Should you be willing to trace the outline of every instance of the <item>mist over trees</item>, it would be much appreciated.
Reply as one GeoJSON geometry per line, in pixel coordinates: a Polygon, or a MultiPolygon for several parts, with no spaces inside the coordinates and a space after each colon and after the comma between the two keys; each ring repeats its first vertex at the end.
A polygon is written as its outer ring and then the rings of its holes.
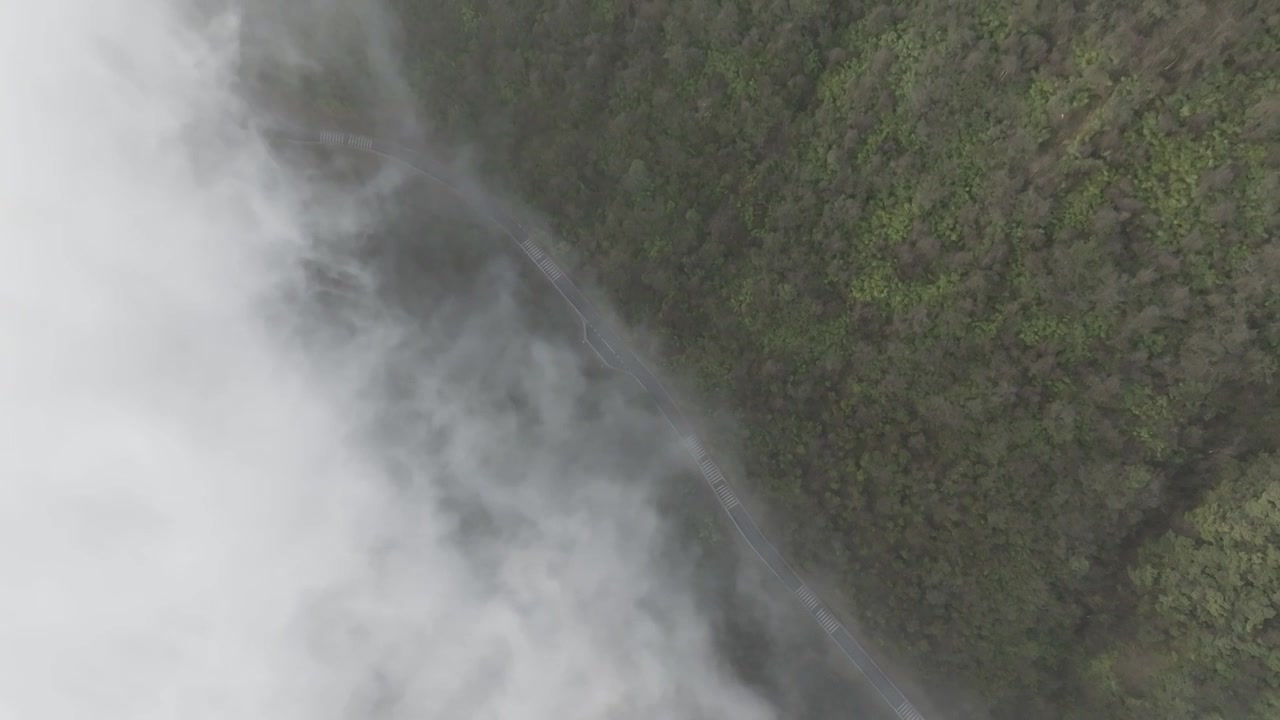
{"type": "Polygon", "coordinates": [[[695,375],[705,396],[726,402],[742,420],[745,483],[760,502],[778,510],[771,530],[793,560],[841,577],[839,600],[875,640],[969,718],[1274,718],[1280,714],[1280,253],[1280,5],[1246,1],[821,3],[748,0],[394,0],[411,84],[445,134],[480,143],[492,174],[549,214],[581,265],[593,271],[629,320],[656,328],[670,349],[669,364],[695,375]]]}
{"type": "Polygon", "coordinates": [[[400,118],[391,128],[412,132],[398,65],[380,28],[381,5],[347,0],[229,2],[57,0],[0,5],[0,459],[0,717],[48,720],[184,718],[298,719],[507,718],[550,720],[823,717],[788,697],[807,686],[757,690],[728,659],[719,625],[731,620],[756,619],[757,674],[792,665],[793,645],[773,640],[795,624],[731,584],[745,577],[720,563],[720,583],[691,582],[695,559],[673,547],[679,525],[659,504],[689,462],[660,417],[590,372],[579,328],[543,280],[508,254],[512,244],[434,184],[351,148],[326,153],[262,130],[292,109],[318,127],[324,119],[310,103],[266,103],[253,75],[269,65],[296,91],[341,66],[340,86],[360,85],[370,106],[400,118]]]}

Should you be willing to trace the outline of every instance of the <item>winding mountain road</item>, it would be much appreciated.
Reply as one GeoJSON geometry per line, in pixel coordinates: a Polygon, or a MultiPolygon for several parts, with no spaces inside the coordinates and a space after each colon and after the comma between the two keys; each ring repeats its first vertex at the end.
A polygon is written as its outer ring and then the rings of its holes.
{"type": "Polygon", "coordinates": [[[901,720],[923,720],[923,716],[879,667],[862,646],[804,583],[764,535],[738,499],[734,491],[662,384],[627,347],[622,337],[615,333],[571,279],[531,237],[529,230],[496,206],[477,203],[458,188],[463,184],[448,166],[424,153],[395,144],[364,136],[332,131],[308,131],[286,126],[273,126],[267,129],[267,136],[290,143],[350,148],[379,156],[398,163],[441,185],[499,225],[505,233],[539,269],[579,316],[583,326],[584,340],[606,364],[631,376],[647,391],[696,462],[704,478],[741,535],[760,558],[806,609],[849,659],[865,676],[901,720]]]}

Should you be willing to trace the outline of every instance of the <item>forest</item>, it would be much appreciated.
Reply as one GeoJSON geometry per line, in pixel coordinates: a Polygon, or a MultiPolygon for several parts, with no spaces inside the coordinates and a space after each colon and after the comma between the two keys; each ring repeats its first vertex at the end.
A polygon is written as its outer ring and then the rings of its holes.
{"type": "Polygon", "coordinates": [[[819,0],[393,0],[410,81],[432,121],[447,137],[482,148],[484,173],[546,214],[571,261],[590,275],[628,322],[658,334],[666,351],[661,363],[694,379],[699,398],[729,408],[741,426],[739,484],[769,513],[768,530],[794,564],[836,578],[830,599],[942,706],[965,718],[1275,720],[1280,711],[1280,3],[1242,0],[832,2],[819,0]]]}

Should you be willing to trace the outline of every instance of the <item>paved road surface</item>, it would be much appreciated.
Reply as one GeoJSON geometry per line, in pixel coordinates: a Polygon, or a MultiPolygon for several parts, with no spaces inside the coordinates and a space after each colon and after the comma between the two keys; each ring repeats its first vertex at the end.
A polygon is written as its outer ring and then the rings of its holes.
{"type": "MultiPolygon", "coordinates": [[[[724,476],[694,433],[691,425],[659,381],[627,347],[568,276],[541,247],[534,242],[526,228],[499,208],[477,205],[476,209],[489,216],[542,272],[579,316],[583,325],[584,339],[607,365],[629,374],[648,392],[698,465],[704,478],[747,543],[785,586],[795,596],[902,720],[924,720],[922,716],[856,640],[801,580],[764,535],[738,499],[724,476]]],[[[292,143],[348,147],[376,155],[400,163],[447,188],[465,202],[469,200],[466,193],[458,191],[459,181],[447,166],[424,153],[368,137],[338,132],[321,132],[282,127],[271,130],[268,134],[292,143]]]]}

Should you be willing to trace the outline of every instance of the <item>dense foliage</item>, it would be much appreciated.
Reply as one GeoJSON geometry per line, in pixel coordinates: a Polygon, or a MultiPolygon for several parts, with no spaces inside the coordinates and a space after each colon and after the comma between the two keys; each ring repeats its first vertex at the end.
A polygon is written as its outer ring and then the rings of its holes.
{"type": "Polygon", "coordinates": [[[849,3],[796,0],[397,0],[412,77],[429,111],[455,136],[480,141],[505,178],[542,209],[627,315],[661,331],[674,355],[666,361],[694,373],[708,394],[729,399],[747,429],[745,483],[763,502],[781,509],[777,531],[789,557],[845,577],[842,600],[875,640],[937,689],[956,679],[978,699],[969,714],[1013,718],[1280,718],[1280,219],[1280,4],[1197,0],[849,3]]]}

